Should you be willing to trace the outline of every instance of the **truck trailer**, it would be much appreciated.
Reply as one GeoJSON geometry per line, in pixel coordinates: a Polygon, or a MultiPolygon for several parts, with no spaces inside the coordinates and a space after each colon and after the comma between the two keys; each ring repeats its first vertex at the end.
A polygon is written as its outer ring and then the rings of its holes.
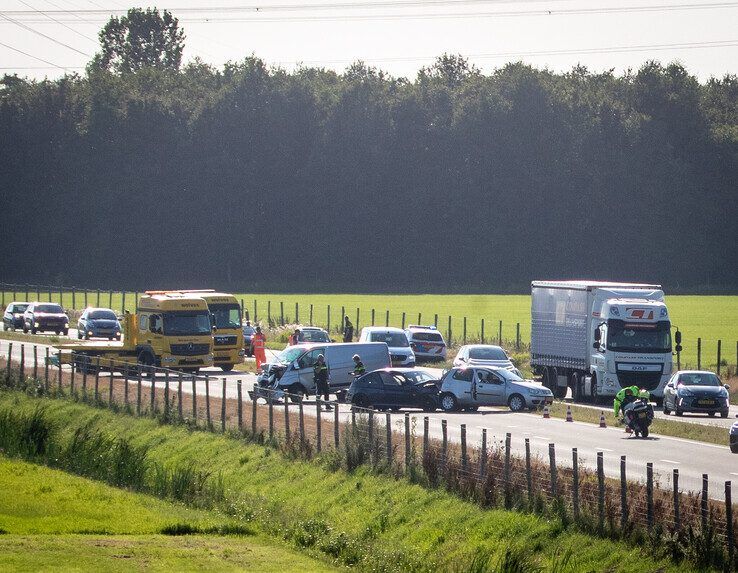
{"type": "Polygon", "coordinates": [[[663,397],[663,390],[672,372],[672,353],[671,324],[661,285],[576,280],[572,281],[532,281],[531,289],[531,365],[535,373],[543,375],[543,383],[559,398],[565,397],[570,387],[574,401],[597,401],[601,398],[612,398],[622,388],[634,385],[647,390],[659,402],[663,397]]]}

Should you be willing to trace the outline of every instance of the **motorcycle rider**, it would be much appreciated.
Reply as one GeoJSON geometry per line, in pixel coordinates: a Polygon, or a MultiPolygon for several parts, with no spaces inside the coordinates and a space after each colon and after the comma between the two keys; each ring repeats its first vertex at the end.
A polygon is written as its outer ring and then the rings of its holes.
{"type": "Polygon", "coordinates": [[[639,394],[640,390],[636,385],[628,387],[622,389],[616,394],[613,405],[614,409],[614,414],[616,418],[626,405],[634,401],[639,394]]]}

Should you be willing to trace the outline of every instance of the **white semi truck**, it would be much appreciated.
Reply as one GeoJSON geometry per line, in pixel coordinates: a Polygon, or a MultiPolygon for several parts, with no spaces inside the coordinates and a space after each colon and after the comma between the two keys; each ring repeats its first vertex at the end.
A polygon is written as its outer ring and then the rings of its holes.
{"type": "MultiPolygon", "coordinates": [[[[647,389],[658,402],[663,398],[663,390],[672,372],[672,351],[671,324],[661,285],[588,281],[532,281],[531,364],[535,373],[543,375],[543,383],[559,398],[565,397],[569,387],[575,401],[597,401],[601,398],[612,398],[622,388],[633,385],[647,389]]],[[[678,352],[681,335],[677,332],[675,338],[678,352]]]]}

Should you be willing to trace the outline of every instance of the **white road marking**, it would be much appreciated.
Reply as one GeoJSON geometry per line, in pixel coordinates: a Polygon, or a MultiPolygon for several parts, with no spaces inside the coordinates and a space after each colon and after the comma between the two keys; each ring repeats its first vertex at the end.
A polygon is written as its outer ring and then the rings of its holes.
{"type": "Polygon", "coordinates": [[[605,451],[610,452],[614,451],[611,449],[605,448],[599,447],[601,448],[596,448],[597,451],[605,451]]]}
{"type": "Polygon", "coordinates": [[[549,438],[547,437],[540,436],[534,435],[533,437],[538,439],[545,440],[549,440],[549,438]]]}
{"type": "Polygon", "coordinates": [[[738,473],[732,472],[729,474],[732,475],[738,476],[738,473]]]}
{"type": "Polygon", "coordinates": [[[681,462],[677,461],[665,459],[662,459],[661,462],[673,464],[678,464],[681,462]]]}

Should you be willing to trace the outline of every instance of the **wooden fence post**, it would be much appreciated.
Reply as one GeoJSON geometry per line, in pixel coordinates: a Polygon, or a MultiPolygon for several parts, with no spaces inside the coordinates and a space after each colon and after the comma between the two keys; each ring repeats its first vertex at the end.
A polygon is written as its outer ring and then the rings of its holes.
{"type": "Polygon", "coordinates": [[[442,428],[442,464],[445,471],[447,463],[448,455],[448,444],[447,421],[443,418],[441,422],[442,428]]]}
{"type": "Polygon", "coordinates": [[[487,429],[483,427],[482,432],[481,444],[480,461],[480,467],[479,472],[481,477],[483,478],[486,476],[487,462],[487,429]]]}
{"type": "Polygon", "coordinates": [[[465,470],[467,469],[467,445],[466,424],[461,424],[460,428],[461,434],[461,455],[462,469],[465,470]]]}
{"type": "Polygon", "coordinates": [[[701,525],[703,534],[707,530],[708,518],[708,474],[702,474],[702,480],[701,503],[701,525]]]}
{"type": "Polygon", "coordinates": [[[142,388],[142,370],[139,364],[137,375],[137,401],[136,412],[137,416],[141,416],[142,388]]]}
{"type": "MultiPolygon", "coordinates": [[[[238,424],[238,429],[239,433],[243,433],[243,413],[242,390],[242,381],[238,379],[237,384],[237,398],[238,404],[237,408],[238,424]]],[[[287,402],[285,399],[285,405],[287,402]]]]}
{"type": "Polygon", "coordinates": [[[284,410],[285,432],[285,441],[289,443],[291,436],[290,426],[289,411],[289,401],[288,397],[285,392],[284,401],[284,410]]]}
{"type": "MultiPolygon", "coordinates": [[[[11,366],[12,354],[13,342],[9,343],[8,354],[6,365],[6,378],[10,384],[11,372],[11,366]]],[[[61,371],[61,352],[59,352],[59,368],[61,371]]],[[[61,374],[59,374],[59,380],[61,381],[61,374]]],[[[61,382],[60,384],[61,387],[61,382]]]]}
{"type": "Polygon", "coordinates": [[[178,390],[177,392],[178,396],[177,401],[177,405],[178,419],[182,421],[183,415],[183,405],[182,401],[183,381],[183,373],[180,371],[178,374],[178,390]]]}
{"type": "Polygon", "coordinates": [[[330,332],[331,318],[330,305],[327,305],[327,314],[326,319],[327,317],[327,322],[326,329],[329,334],[330,332]]]}
{"type": "Polygon", "coordinates": [[[717,340],[717,365],[716,372],[718,376],[720,376],[721,370],[721,340],[717,340]]]}
{"type": "Polygon", "coordinates": [[[647,464],[647,521],[649,530],[653,529],[654,519],[653,490],[653,464],[649,461],[647,464]]]}
{"type": "Polygon", "coordinates": [[[268,402],[268,430],[269,440],[273,439],[274,433],[274,393],[271,393],[268,402]]]}
{"type": "Polygon", "coordinates": [[[406,412],[404,417],[405,435],[405,463],[406,471],[410,469],[411,461],[411,443],[410,420],[410,415],[406,412]]]}
{"type": "Polygon", "coordinates": [[[45,380],[44,385],[45,391],[48,392],[49,390],[49,365],[50,351],[48,346],[45,350],[45,354],[44,373],[45,371],[44,380],[45,380]]]}
{"type": "MultiPolygon", "coordinates": [[[[113,403],[113,397],[114,375],[113,361],[111,358],[108,365],[109,367],[109,372],[108,403],[109,406],[113,403]]],[[[124,372],[127,377],[128,370],[129,369],[125,368],[124,372]]]]}
{"type": "Polygon", "coordinates": [[[254,307],[253,318],[255,324],[258,320],[258,312],[257,299],[254,299],[254,307]]]}
{"type": "Polygon", "coordinates": [[[481,344],[485,344],[485,320],[483,317],[481,320],[480,339],[481,344]]]}
{"type": "Polygon", "coordinates": [[[267,324],[268,326],[270,322],[271,324],[271,302],[269,299],[267,302],[267,324]]]}
{"type": "Polygon", "coordinates": [[[498,345],[502,346],[502,326],[503,322],[501,319],[499,322],[498,341],[498,345]]]}
{"type": "Polygon", "coordinates": [[[340,445],[340,435],[339,412],[339,407],[336,403],[334,410],[334,446],[337,450],[340,445]]]}
{"type": "Polygon", "coordinates": [[[375,310],[373,307],[371,310],[371,326],[374,326],[375,324],[375,310]]]}
{"type": "Polygon", "coordinates": [[[466,345],[467,337],[467,318],[465,315],[463,318],[463,334],[462,341],[463,339],[463,344],[466,345]]]}
{"type": "Polygon", "coordinates": [[[531,462],[531,458],[530,439],[525,437],[525,446],[526,468],[526,481],[528,498],[528,502],[530,506],[532,506],[533,498],[532,481],[531,462]]]}
{"type": "Polygon", "coordinates": [[[368,438],[369,446],[370,464],[375,465],[377,461],[374,440],[374,410],[370,409],[368,412],[368,438]]]}
{"type": "Polygon", "coordinates": [[[94,401],[97,403],[99,400],[99,388],[100,366],[100,359],[99,355],[96,359],[95,377],[94,386],[94,401]]]}
{"type": "Polygon", "coordinates": [[[725,498],[726,520],[726,540],[728,555],[728,563],[732,564],[733,562],[735,547],[733,527],[732,502],[731,481],[725,481],[725,498]]]}
{"type": "Polygon", "coordinates": [[[423,459],[425,460],[428,454],[429,450],[429,417],[425,415],[424,419],[423,442],[423,459]]]}
{"type": "Polygon", "coordinates": [[[320,453],[322,448],[322,406],[320,397],[316,394],[316,449],[317,453],[320,453]]]}
{"type": "Polygon", "coordinates": [[[208,430],[212,430],[211,413],[210,408],[209,385],[209,376],[205,374],[205,388],[206,392],[205,396],[206,404],[206,422],[208,430]]]}
{"type": "MultiPolygon", "coordinates": [[[[57,376],[57,381],[58,391],[61,392],[62,390],[62,354],[60,349],[57,354],[58,361],[57,376]]],[[[8,373],[10,370],[10,360],[8,360],[8,373]]],[[[9,353],[12,348],[12,344],[10,344],[9,353]]]]}
{"type": "Polygon", "coordinates": [[[626,456],[621,454],[620,463],[620,483],[621,505],[621,529],[622,533],[625,533],[627,526],[628,518],[627,495],[626,461],[626,456]]]}
{"type": "MultiPolygon", "coordinates": [[[[76,361],[77,359],[75,355],[77,353],[73,352],[71,354],[71,359],[72,365],[71,363],[70,382],[70,396],[74,396],[75,392],[75,377],[77,368],[76,361]]],[[[23,345],[21,345],[21,355],[23,358],[23,345]]]]}
{"type": "Polygon", "coordinates": [[[358,307],[356,310],[356,315],[355,332],[358,339],[358,333],[360,329],[360,310],[358,307]]]}
{"type": "Polygon", "coordinates": [[[505,484],[505,506],[509,508],[512,488],[511,490],[511,433],[506,433],[505,442],[504,474],[505,484]]]}
{"type": "Polygon", "coordinates": [[[675,528],[677,532],[681,529],[680,512],[680,504],[679,481],[679,469],[673,469],[673,476],[672,480],[673,484],[673,509],[675,528]]]}
{"type": "Polygon", "coordinates": [[[122,290],[121,309],[121,313],[124,313],[125,311],[125,300],[126,294],[125,289],[123,292],[122,290]]]}
{"type": "Polygon", "coordinates": [[[388,411],[385,414],[386,438],[386,460],[388,465],[388,469],[392,467],[392,436],[391,415],[388,411]]]}
{"type": "Polygon", "coordinates": [[[89,357],[86,356],[83,358],[84,362],[84,367],[82,371],[82,396],[83,400],[87,401],[87,380],[89,365],[89,357]]]}
{"type": "Polygon", "coordinates": [[[225,434],[226,426],[226,389],[227,379],[222,377],[222,388],[221,411],[221,432],[225,434]]]}
{"type": "Polygon", "coordinates": [[[406,314],[405,312],[402,312],[401,327],[403,329],[405,328],[406,314]]]}
{"type": "MultiPolygon", "coordinates": [[[[25,345],[21,343],[21,352],[19,370],[19,377],[21,382],[23,382],[25,378],[25,345]]],[[[74,365],[73,363],[72,372],[72,383],[74,380],[74,365]]]]}
{"type": "Polygon", "coordinates": [[[170,374],[169,369],[165,369],[165,377],[164,400],[164,410],[165,420],[169,420],[170,410],[170,399],[169,395],[170,387],[170,374]]]}
{"type": "Polygon", "coordinates": [[[312,326],[313,326],[313,304],[310,304],[309,307],[309,325],[312,326]]]}
{"type": "Polygon", "coordinates": [[[450,314],[448,317],[447,342],[448,346],[452,345],[452,317],[450,314]]]}
{"type": "Polygon", "coordinates": [[[604,455],[601,451],[597,453],[597,469],[598,491],[598,529],[600,533],[604,532],[605,514],[605,492],[604,469],[604,455]]]}
{"type": "Polygon", "coordinates": [[[701,371],[701,345],[702,347],[701,341],[701,337],[698,337],[697,342],[697,369],[701,371]]]}
{"type": "Polygon", "coordinates": [[[578,521],[580,516],[579,489],[578,455],[578,451],[577,448],[572,448],[572,481],[573,515],[575,521],[578,521]]]}
{"type": "Polygon", "coordinates": [[[295,318],[294,320],[295,324],[299,324],[299,302],[296,301],[295,304],[295,318]]]}
{"type": "MultiPolygon", "coordinates": [[[[129,373],[127,367],[124,371],[124,407],[128,410],[129,402],[129,373]]],[[[112,386],[109,390],[109,404],[112,399],[112,386]]]]}
{"type": "Polygon", "coordinates": [[[258,410],[257,405],[257,400],[255,397],[252,402],[252,408],[251,429],[252,439],[255,439],[257,432],[257,414],[258,410]]]}
{"type": "Polygon", "coordinates": [[[305,440],[304,413],[303,408],[303,402],[301,399],[298,404],[299,408],[299,430],[300,440],[301,444],[304,444],[305,440]]]}
{"type": "Polygon", "coordinates": [[[555,443],[549,443],[549,451],[550,473],[550,480],[551,494],[554,498],[558,497],[557,476],[557,470],[555,454],[555,443]]]}
{"type": "Polygon", "coordinates": [[[38,378],[38,352],[37,345],[33,345],[33,378],[35,382],[38,378]]]}
{"type": "Polygon", "coordinates": [[[284,326],[285,321],[284,318],[284,302],[282,301],[280,301],[280,325],[283,326],[284,326]]]}
{"type": "Polygon", "coordinates": [[[97,290],[97,302],[96,306],[99,307],[101,306],[101,301],[100,299],[101,295],[101,291],[99,290],[97,290]]]}
{"type": "Polygon", "coordinates": [[[386,310],[385,321],[385,326],[388,327],[389,325],[389,310],[386,310]]]}
{"type": "Polygon", "coordinates": [[[196,427],[198,418],[197,407],[197,403],[196,382],[196,378],[193,374],[191,378],[192,400],[192,415],[193,423],[196,427]]]}
{"type": "Polygon", "coordinates": [[[516,323],[516,348],[519,352],[520,349],[520,322],[516,323]]]}

